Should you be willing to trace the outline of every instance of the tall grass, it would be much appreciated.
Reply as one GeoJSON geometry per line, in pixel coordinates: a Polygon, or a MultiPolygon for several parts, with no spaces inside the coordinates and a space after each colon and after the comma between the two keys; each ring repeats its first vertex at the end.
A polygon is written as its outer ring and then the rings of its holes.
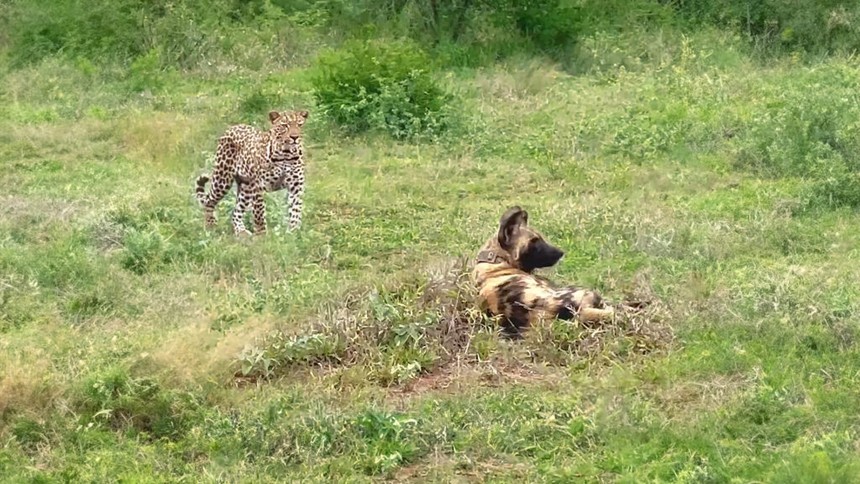
{"type": "Polygon", "coordinates": [[[860,7],[851,2],[830,0],[800,7],[788,0],[757,1],[723,0],[717,2],[644,0],[532,0],[522,1],[498,0],[374,1],[255,0],[251,2],[182,0],[163,5],[139,0],[63,2],[12,0],[0,11],[4,34],[0,37],[14,66],[21,66],[56,54],[101,63],[118,61],[126,64],[146,56],[156,56],[160,68],[192,68],[219,62],[255,67],[307,60],[307,47],[322,37],[335,42],[356,38],[409,37],[450,65],[483,65],[516,55],[543,53],[576,70],[578,46],[593,36],[644,28],[651,37],[667,30],[695,31],[706,25],[730,29],[743,36],[751,48],[768,53],[805,52],[816,54],[855,52],[860,46],[860,7]]]}

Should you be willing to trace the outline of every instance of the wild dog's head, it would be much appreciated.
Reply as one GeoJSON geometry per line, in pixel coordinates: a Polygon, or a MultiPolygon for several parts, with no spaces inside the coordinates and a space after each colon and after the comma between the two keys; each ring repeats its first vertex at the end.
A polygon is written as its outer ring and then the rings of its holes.
{"type": "Polygon", "coordinates": [[[540,233],[528,226],[528,213],[517,205],[510,208],[502,215],[497,236],[498,245],[502,252],[507,255],[506,260],[514,267],[526,272],[532,272],[534,269],[553,266],[559,261],[564,254],[562,250],[548,243],[540,233]]]}

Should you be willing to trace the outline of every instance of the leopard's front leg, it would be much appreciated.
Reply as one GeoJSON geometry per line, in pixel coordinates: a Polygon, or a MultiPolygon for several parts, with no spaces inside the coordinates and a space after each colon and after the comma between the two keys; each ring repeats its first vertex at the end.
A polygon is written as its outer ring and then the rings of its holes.
{"type": "Polygon", "coordinates": [[[293,231],[297,230],[301,227],[303,207],[303,200],[305,180],[304,175],[304,167],[298,166],[292,180],[290,180],[287,190],[287,203],[289,207],[288,231],[293,231]]]}

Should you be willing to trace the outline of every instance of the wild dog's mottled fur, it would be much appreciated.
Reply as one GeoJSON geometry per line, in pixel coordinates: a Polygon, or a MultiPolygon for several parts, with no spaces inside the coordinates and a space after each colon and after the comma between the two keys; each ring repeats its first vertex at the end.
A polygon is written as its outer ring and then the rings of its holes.
{"type": "Polygon", "coordinates": [[[501,316],[503,327],[511,333],[531,325],[556,318],[565,319],[578,318],[583,321],[599,321],[614,318],[614,309],[606,307],[600,295],[593,291],[574,287],[557,288],[549,281],[533,274],[534,269],[553,266],[562,258],[563,251],[547,242],[540,233],[528,226],[528,213],[516,205],[506,211],[501,218],[498,233],[489,240],[478,253],[472,275],[478,291],[479,305],[492,316],[501,316]]]}

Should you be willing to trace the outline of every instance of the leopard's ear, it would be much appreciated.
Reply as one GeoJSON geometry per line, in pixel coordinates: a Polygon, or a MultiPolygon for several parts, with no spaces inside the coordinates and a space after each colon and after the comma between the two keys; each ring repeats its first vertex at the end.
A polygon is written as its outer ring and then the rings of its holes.
{"type": "Polygon", "coordinates": [[[301,116],[305,119],[307,119],[309,115],[309,112],[305,110],[303,110],[299,112],[300,116],[301,116]]]}
{"type": "Polygon", "coordinates": [[[281,117],[280,113],[276,111],[270,111],[268,115],[270,122],[274,123],[277,120],[281,117]]]}
{"type": "Polygon", "coordinates": [[[498,235],[498,240],[501,247],[507,250],[513,246],[514,232],[521,226],[528,224],[528,213],[519,206],[513,206],[506,211],[501,217],[498,235]]]}

